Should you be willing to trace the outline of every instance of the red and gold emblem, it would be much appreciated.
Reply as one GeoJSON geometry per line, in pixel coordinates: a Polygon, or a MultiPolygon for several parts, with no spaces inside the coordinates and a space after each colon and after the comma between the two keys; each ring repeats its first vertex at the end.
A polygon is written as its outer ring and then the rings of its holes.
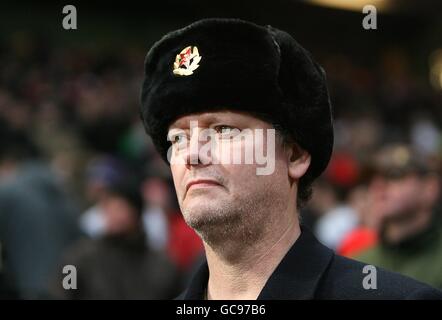
{"type": "Polygon", "coordinates": [[[175,61],[173,65],[173,72],[175,75],[184,76],[192,75],[194,70],[195,70],[199,67],[199,63],[202,57],[199,54],[197,46],[188,46],[181,51],[176,57],[175,61]]]}

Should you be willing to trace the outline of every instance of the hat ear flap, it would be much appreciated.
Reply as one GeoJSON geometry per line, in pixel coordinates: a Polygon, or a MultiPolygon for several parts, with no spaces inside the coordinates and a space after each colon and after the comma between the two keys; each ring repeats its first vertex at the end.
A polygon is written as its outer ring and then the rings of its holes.
{"type": "Polygon", "coordinates": [[[267,26],[280,51],[280,64],[278,78],[278,84],[283,94],[282,107],[284,116],[282,120],[283,127],[290,128],[292,137],[301,147],[309,151],[312,157],[312,162],[306,174],[306,179],[312,180],[321,174],[326,167],[330,159],[333,146],[333,133],[332,112],[329,94],[326,82],[325,70],[313,59],[312,54],[298,44],[292,36],[285,32],[272,27],[267,26]]]}

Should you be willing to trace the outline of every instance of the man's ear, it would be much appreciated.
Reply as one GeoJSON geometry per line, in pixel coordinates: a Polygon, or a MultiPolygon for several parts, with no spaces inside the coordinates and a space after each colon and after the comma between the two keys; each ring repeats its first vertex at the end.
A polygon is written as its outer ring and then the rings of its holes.
{"type": "Polygon", "coordinates": [[[311,157],[309,153],[296,144],[292,144],[288,151],[288,172],[291,179],[298,180],[305,174],[310,165],[311,161],[311,157]]]}

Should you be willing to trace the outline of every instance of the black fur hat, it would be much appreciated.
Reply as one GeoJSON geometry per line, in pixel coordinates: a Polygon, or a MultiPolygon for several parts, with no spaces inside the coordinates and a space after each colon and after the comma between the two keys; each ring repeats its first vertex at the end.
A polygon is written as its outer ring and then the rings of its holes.
{"type": "Polygon", "coordinates": [[[212,18],[195,22],[186,27],[169,33],[152,46],[146,57],[145,64],[145,75],[141,95],[141,116],[147,133],[151,136],[156,147],[166,161],[170,143],[167,139],[168,126],[180,116],[204,111],[228,109],[248,112],[264,115],[266,120],[270,119],[273,124],[277,124],[292,136],[298,144],[311,154],[312,161],[305,178],[312,180],[321,174],[328,164],[333,149],[333,131],[331,107],[324,71],[313,59],[309,52],[299,45],[288,33],[269,26],[262,26],[236,19],[216,19],[212,18]]]}

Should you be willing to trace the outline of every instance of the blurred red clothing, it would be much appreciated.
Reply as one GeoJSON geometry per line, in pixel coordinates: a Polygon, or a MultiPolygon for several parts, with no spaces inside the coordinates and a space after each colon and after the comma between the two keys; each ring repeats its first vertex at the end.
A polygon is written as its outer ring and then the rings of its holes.
{"type": "Polygon", "coordinates": [[[360,167],[354,156],[348,153],[343,152],[339,152],[334,154],[331,159],[325,172],[325,177],[333,184],[338,186],[345,187],[349,188],[355,185],[360,175],[360,167]]]}
{"type": "Polygon", "coordinates": [[[202,242],[194,230],[189,227],[185,222],[180,212],[176,213],[172,213],[169,217],[169,238],[167,250],[169,256],[181,270],[187,271],[203,252],[203,247],[202,242]]]}
{"type": "Polygon", "coordinates": [[[339,247],[337,251],[340,255],[348,257],[353,257],[362,252],[376,245],[378,240],[377,233],[373,230],[369,228],[363,227],[358,227],[350,232],[344,239],[339,247]]]}

